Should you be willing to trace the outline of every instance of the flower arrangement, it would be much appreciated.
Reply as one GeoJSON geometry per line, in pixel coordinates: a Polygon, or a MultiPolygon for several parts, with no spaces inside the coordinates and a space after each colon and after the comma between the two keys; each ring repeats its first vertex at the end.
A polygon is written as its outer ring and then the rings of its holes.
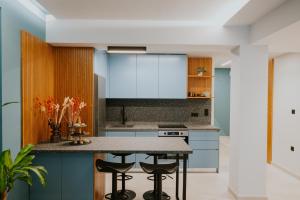
{"type": "Polygon", "coordinates": [[[44,113],[47,118],[48,122],[48,124],[52,130],[51,141],[52,142],[59,142],[61,139],[60,130],[61,124],[63,120],[66,113],[68,114],[67,120],[68,124],[72,124],[72,127],[78,120],[80,124],[81,123],[80,114],[82,109],[86,106],[85,102],[79,100],[79,98],[73,98],[65,97],[63,102],[61,106],[59,104],[55,102],[53,97],[49,97],[44,100],[40,100],[38,97],[34,99],[34,103],[35,107],[40,113],[44,113]]]}
{"type": "Polygon", "coordinates": [[[75,97],[76,98],[71,98],[69,99],[68,114],[68,123],[69,125],[73,125],[77,123],[81,123],[81,121],[80,114],[83,108],[86,107],[87,104],[84,102],[79,100],[79,98],[75,97]]]}

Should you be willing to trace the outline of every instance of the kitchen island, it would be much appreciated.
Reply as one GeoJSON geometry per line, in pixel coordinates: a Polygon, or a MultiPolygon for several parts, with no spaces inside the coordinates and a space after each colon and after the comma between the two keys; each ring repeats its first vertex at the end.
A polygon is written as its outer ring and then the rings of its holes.
{"type": "MultiPolygon", "coordinates": [[[[187,161],[187,155],[192,153],[192,149],[181,139],[177,138],[139,137],[134,138],[122,137],[90,137],[92,143],[88,145],[76,146],[70,146],[67,142],[40,144],[35,146],[35,151],[36,159],[34,163],[45,166],[49,173],[47,177],[47,185],[44,189],[35,182],[38,180],[34,180],[34,185],[30,189],[30,200],[51,200],[72,200],[102,200],[104,193],[104,175],[98,172],[95,168],[95,160],[100,159],[104,159],[106,153],[127,153],[142,154],[149,153],[154,154],[171,153],[184,155],[183,163],[183,178],[182,199],[186,200],[186,183],[187,161]]],[[[178,169],[176,173],[180,173],[178,169]]],[[[178,186],[178,181],[176,185],[178,186]]]]}

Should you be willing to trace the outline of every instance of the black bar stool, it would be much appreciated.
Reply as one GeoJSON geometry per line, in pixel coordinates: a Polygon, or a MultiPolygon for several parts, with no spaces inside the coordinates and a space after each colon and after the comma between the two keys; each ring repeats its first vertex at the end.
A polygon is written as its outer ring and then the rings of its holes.
{"type": "MultiPolygon", "coordinates": [[[[135,198],[136,197],[136,193],[134,191],[130,190],[126,190],[126,186],[125,185],[126,181],[131,180],[133,177],[130,175],[126,175],[125,173],[121,173],[123,174],[117,176],[118,181],[122,181],[122,186],[121,190],[118,191],[119,195],[125,197],[122,199],[127,200],[131,200],[135,198]]],[[[113,153],[112,155],[116,156],[117,157],[121,157],[121,163],[124,164],[126,163],[126,157],[132,154],[128,153],[113,153]]]]}
{"type": "MultiPolygon", "coordinates": [[[[155,198],[155,193],[157,189],[157,177],[154,173],[153,175],[147,177],[148,180],[154,181],[154,186],[153,190],[150,190],[146,192],[143,194],[143,198],[146,200],[152,200],[154,196],[155,198]]],[[[166,154],[146,154],[150,157],[151,155],[153,158],[153,164],[156,165],[158,164],[158,157],[164,156],[166,154]]],[[[170,198],[168,194],[162,191],[162,196],[167,197],[165,198],[170,198]]],[[[163,177],[160,179],[164,180],[168,177],[164,176],[161,176],[163,177]]]]}
{"type": "MultiPolygon", "coordinates": [[[[148,174],[153,174],[156,178],[155,183],[156,181],[156,189],[153,194],[151,198],[151,200],[169,200],[170,198],[170,196],[164,196],[162,190],[162,175],[164,174],[169,175],[167,174],[172,174],[177,171],[178,165],[175,161],[175,163],[165,164],[151,164],[140,162],[140,165],[144,172],[148,174]]],[[[146,199],[145,196],[144,199],[146,199]]]]}
{"type": "Polygon", "coordinates": [[[122,200],[125,198],[126,200],[126,196],[119,196],[117,189],[117,175],[118,173],[122,173],[122,174],[127,172],[133,167],[135,163],[124,163],[126,164],[119,163],[107,162],[99,159],[97,160],[96,161],[96,167],[99,172],[110,173],[112,173],[112,193],[107,194],[105,195],[105,199],[114,200],[122,200]]]}

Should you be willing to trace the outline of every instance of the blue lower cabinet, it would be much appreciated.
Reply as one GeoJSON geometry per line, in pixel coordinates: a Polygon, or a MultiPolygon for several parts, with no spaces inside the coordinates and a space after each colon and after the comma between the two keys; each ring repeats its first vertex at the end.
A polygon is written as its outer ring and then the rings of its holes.
{"type": "Polygon", "coordinates": [[[136,132],[136,137],[157,137],[158,136],[158,132],[152,131],[154,132],[148,132],[144,131],[146,132],[136,132]]]}
{"type": "Polygon", "coordinates": [[[34,162],[35,165],[41,165],[45,167],[47,169],[48,173],[46,177],[47,181],[47,183],[46,187],[41,186],[36,176],[33,176],[33,185],[30,189],[30,200],[62,200],[62,184],[61,186],[62,180],[62,176],[61,166],[62,162],[60,153],[37,153],[34,162]]]}
{"type": "Polygon", "coordinates": [[[189,168],[219,168],[219,150],[193,150],[193,152],[189,157],[189,168]]]}
{"type": "Polygon", "coordinates": [[[93,163],[93,153],[63,153],[62,156],[62,200],[93,200],[93,191],[94,176],[93,172],[94,168],[93,163]]]}
{"type": "Polygon", "coordinates": [[[42,165],[46,168],[48,172],[47,179],[47,183],[46,187],[42,187],[38,182],[37,178],[33,178],[33,185],[30,189],[30,200],[93,200],[93,195],[94,191],[93,186],[94,173],[93,160],[93,153],[37,153],[36,158],[34,162],[35,165],[42,165]]]}

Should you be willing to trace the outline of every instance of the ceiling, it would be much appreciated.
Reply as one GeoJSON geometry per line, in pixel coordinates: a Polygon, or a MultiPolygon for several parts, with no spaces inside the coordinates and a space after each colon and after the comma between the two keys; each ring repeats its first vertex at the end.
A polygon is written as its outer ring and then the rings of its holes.
{"type": "Polygon", "coordinates": [[[300,52],[300,42],[299,38],[300,34],[300,22],[297,22],[281,30],[276,32],[265,38],[256,43],[259,44],[263,44],[268,45],[272,52],[277,53],[291,53],[300,52]]]}
{"type": "Polygon", "coordinates": [[[37,0],[43,7],[47,9],[49,13],[60,19],[86,19],[109,20],[145,20],[176,21],[192,21],[196,22],[200,25],[222,25],[243,7],[249,0],[37,0]]]}
{"type": "Polygon", "coordinates": [[[236,13],[226,24],[227,25],[233,26],[244,25],[250,25],[252,24],[271,11],[279,6],[287,0],[250,0],[247,4],[236,13]]]}

